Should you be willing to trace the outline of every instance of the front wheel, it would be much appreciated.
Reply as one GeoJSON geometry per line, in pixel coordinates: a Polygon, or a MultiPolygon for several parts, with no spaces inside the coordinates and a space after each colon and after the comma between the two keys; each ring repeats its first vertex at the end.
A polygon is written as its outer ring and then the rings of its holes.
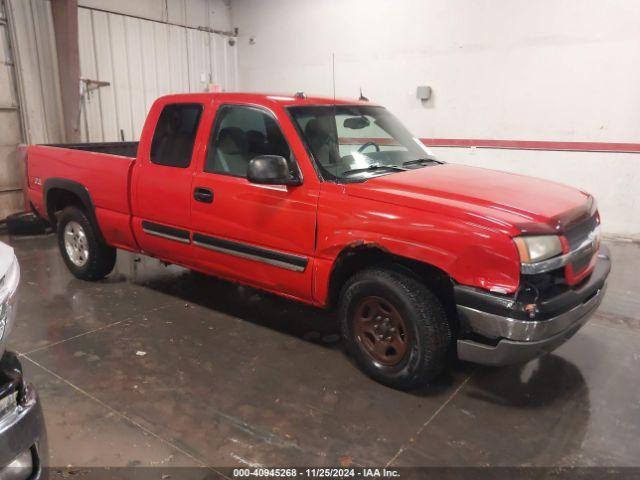
{"type": "Polygon", "coordinates": [[[450,326],[442,304],[429,289],[413,277],[399,270],[376,268],[363,271],[349,279],[342,290],[339,307],[339,315],[343,340],[348,351],[363,371],[379,382],[395,388],[406,389],[418,387],[435,378],[445,367],[451,339],[450,326]]]}
{"type": "Polygon", "coordinates": [[[98,237],[84,211],[76,207],[71,206],[65,208],[60,215],[57,227],[57,235],[59,247],[64,260],[71,273],[79,279],[88,280],[98,280],[103,278],[112,271],[116,260],[116,249],[105,245],[98,237]]]}

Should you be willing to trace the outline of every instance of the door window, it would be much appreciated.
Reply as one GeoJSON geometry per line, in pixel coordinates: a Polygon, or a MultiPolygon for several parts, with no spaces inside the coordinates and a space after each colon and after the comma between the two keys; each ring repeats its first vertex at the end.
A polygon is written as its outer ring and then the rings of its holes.
{"type": "Polygon", "coordinates": [[[275,155],[282,156],[292,163],[291,152],[287,142],[279,127],[275,118],[267,112],[254,107],[233,105],[220,106],[217,114],[216,125],[210,139],[204,171],[211,173],[215,173],[241,177],[246,177],[248,165],[251,159],[261,155],[275,155]]]}
{"type": "Polygon", "coordinates": [[[187,168],[190,164],[197,130],[202,111],[202,104],[171,104],[165,106],[158,120],[151,146],[151,161],[156,164],[180,168],[187,168]]]}

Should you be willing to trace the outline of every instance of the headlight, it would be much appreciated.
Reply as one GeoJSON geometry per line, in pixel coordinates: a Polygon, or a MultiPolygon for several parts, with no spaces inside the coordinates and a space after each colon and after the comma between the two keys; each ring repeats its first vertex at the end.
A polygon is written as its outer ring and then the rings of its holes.
{"type": "Polygon", "coordinates": [[[543,236],[526,236],[513,238],[520,255],[521,263],[534,263],[551,258],[562,253],[562,246],[559,237],[555,235],[545,235],[543,236]]]}

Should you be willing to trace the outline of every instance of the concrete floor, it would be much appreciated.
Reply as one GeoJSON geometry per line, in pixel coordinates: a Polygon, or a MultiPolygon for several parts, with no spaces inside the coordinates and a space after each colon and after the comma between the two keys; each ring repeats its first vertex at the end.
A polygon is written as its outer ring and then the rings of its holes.
{"type": "Polygon", "coordinates": [[[640,390],[638,386],[640,363],[640,244],[610,243],[615,262],[608,293],[597,315],[570,341],[553,354],[521,366],[493,369],[459,363],[434,385],[419,392],[399,392],[379,385],[361,374],[341,349],[334,319],[330,315],[278,298],[173,267],[166,268],[154,260],[120,252],[116,271],[104,282],[88,283],[72,278],[60,258],[54,236],[30,238],[1,238],[15,247],[23,272],[18,320],[10,346],[21,354],[27,377],[37,386],[43,403],[50,442],[51,466],[207,465],[224,466],[261,465],[433,465],[640,466],[640,390]]]}

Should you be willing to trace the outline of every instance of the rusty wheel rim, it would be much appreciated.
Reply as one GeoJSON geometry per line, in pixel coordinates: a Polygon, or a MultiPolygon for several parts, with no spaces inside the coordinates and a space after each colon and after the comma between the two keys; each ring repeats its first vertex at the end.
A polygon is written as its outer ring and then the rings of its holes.
{"type": "Polygon", "coordinates": [[[366,353],[377,362],[386,366],[394,366],[401,362],[407,353],[409,334],[402,316],[393,305],[381,297],[369,296],[360,301],[355,310],[353,319],[355,338],[366,353]]]}

